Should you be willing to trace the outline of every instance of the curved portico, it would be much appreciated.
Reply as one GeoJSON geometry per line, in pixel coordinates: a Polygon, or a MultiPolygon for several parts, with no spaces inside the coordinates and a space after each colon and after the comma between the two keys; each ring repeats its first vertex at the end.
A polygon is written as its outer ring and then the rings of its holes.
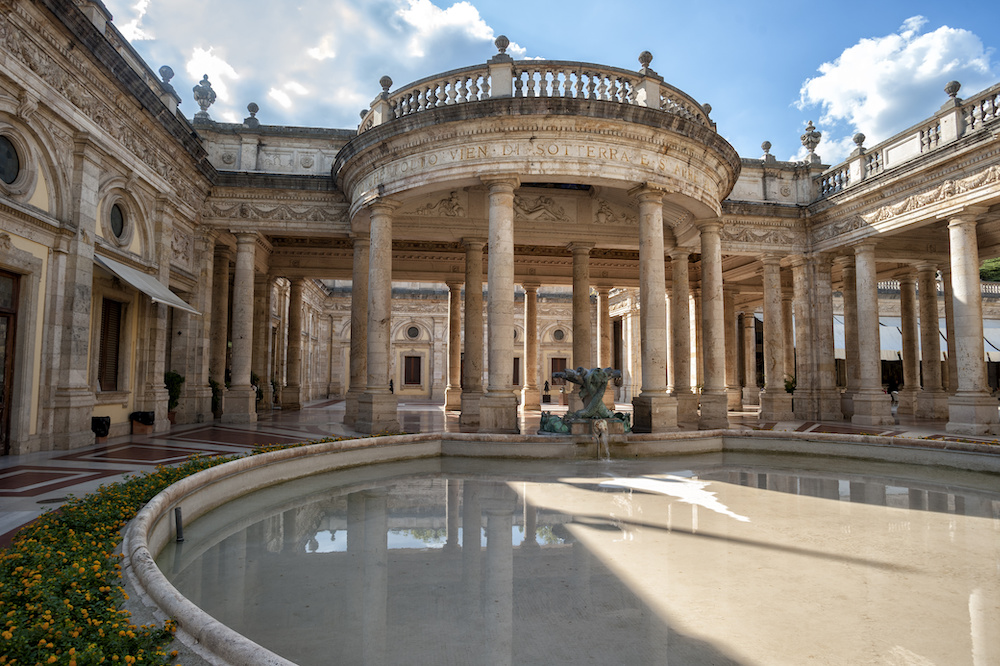
{"type": "MultiPolygon", "coordinates": [[[[726,425],[720,224],[722,202],[737,180],[741,163],[733,148],[716,133],[706,111],[691,99],[666,85],[647,65],[637,73],[577,63],[543,63],[526,69],[500,53],[485,72],[470,71],[410,85],[391,95],[386,81],[358,135],[341,149],[332,168],[339,188],[348,198],[352,231],[364,234],[387,198],[399,204],[391,212],[391,237],[371,238],[370,304],[377,275],[389,265],[376,263],[377,243],[424,241],[457,247],[470,238],[487,238],[487,389],[478,402],[478,418],[466,418],[463,398],[463,423],[491,432],[515,431],[517,402],[512,381],[514,284],[537,284],[544,276],[516,259],[515,249],[544,253],[547,249],[573,253],[572,274],[548,279],[574,285],[573,365],[593,365],[589,304],[591,252],[631,252],[631,271],[619,277],[624,285],[638,285],[641,293],[643,392],[636,401],[636,425],[640,430],[659,431],[677,427],[676,403],[667,390],[667,346],[665,310],[665,234],[674,248],[679,234],[694,252],[709,253],[711,306],[703,309],[710,387],[704,427],[726,425]],[[467,100],[431,105],[437,93],[453,87],[464,80],[467,100]],[[471,98],[467,81],[487,79],[493,83],[489,98],[471,98]],[[603,94],[569,85],[583,76],[608,86],[603,94]],[[427,107],[408,111],[402,101],[413,100],[412,88],[427,107]],[[513,80],[505,91],[502,70],[513,80]]],[[[466,359],[483,351],[470,348],[466,337],[466,359]]],[[[392,422],[388,412],[375,421],[392,422]]],[[[391,400],[382,409],[395,412],[391,400]]],[[[378,320],[369,311],[369,326],[378,320]]]]}

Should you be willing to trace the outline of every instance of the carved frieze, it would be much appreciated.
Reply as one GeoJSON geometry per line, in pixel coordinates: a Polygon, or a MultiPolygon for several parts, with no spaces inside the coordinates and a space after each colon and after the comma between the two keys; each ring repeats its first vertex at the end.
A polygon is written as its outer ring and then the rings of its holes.
{"type": "Polygon", "coordinates": [[[190,268],[191,262],[191,237],[177,228],[173,229],[173,236],[171,244],[172,256],[172,262],[186,268],[190,268]]]}
{"type": "Polygon", "coordinates": [[[564,209],[553,199],[547,196],[527,197],[518,195],[514,197],[514,213],[517,220],[537,221],[541,220],[548,221],[570,221],[564,209]]]}
{"type": "Polygon", "coordinates": [[[770,228],[753,225],[733,224],[727,223],[721,227],[720,236],[723,241],[730,242],[776,245],[793,245],[796,241],[795,235],[791,230],[783,228],[770,228]]]}
{"type": "Polygon", "coordinates": [[[442,199],[435,203],[429,203],[418,207],[414,212],[415,215],[424,216],[465,217],[465,209],[460,203],[459,197],[457,191],[452,191],[449,196],[442,199]]]}
{"type": "Polygon", "coordinates": [[[870,213],[860,215],[867,224],[878,223],[931,204],[937,203],[989,184],[1000,182],[1000,166],[994,165],[974,175],[958,180],[947,180],[937,187],[931,190],[911,196],[898,203],[884,206],[870,213]]]}
{"type": "Polygon", "coordinates": [[[271,220],[324,222],[341,220],[345,214],[344,210],[321,204],[277,204],[262,202],[244,202],[208,201],[201,210],[203,218],[214,218],[244,220],[271,220]]]}
{"type": "Polygon", "coordinates": [[[812,234],[815,241],[822,241],[846,233],[870,226],[863,216],[857,215],[852,216],[821,228],[817,230],[812,234]]]}
{"type": "Polygon", "coordinates": [[[637,225],[638,221],[638,216],[626,210],[621,210],[617,207],[611,204],[607,200],[599,199],[596,202],[595,222],[600,225],[617,224],[623,224],[633,226],[637,225]]]}

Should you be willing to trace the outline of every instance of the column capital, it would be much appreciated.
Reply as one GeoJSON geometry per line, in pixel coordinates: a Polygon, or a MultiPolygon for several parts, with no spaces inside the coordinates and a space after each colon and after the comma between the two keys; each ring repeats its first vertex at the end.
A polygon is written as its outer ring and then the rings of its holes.
{"type": "Polygon", "coordinates": [[[921,273],[932,272],[936,275],[938,269],[936,264],[932,262],[923,261],[914,264],[913,268],[917,273],[921,273]]]}
{"type": "Polygon", "coordinates": [[[380,197],[366,203],[364,207],[368,209],[372,213],[389,214],[403,204],[397,200],[385,197],[380,197]]]}
{"type": "Polygon", "coordinates": [[[450,291],[456,291],[461,290],[462,286],[464,285],[464,281],[446,281],[445,283],[447,287],[448,287],[450,291]]]}
{"type": "Polygon", "coordinates": [[[351,237],[352,247],[365,247],[370,246],[370,237],[368,234],[352,233],[351,237]]]}
{"type": "Polygon", "coordinates": [[[463,237],[461,240],[461,244],[468,250],[474,251],[478,249],[480,251],[486,246],[486,239],[481,237],[463,237]]]}
{"type": "Polygon", "coordinates": [[[214,248],[214,254],[216,258],[220,259],[224,259],[231,260],[233,254],[232,249],[228,245],[222,244],[216,244],[214,248]]]}
{"type": "Polygon", "coordinates": [[[593,287],[598,294],[608,295],[614,287],[607,285],[596,285],[593,287]]]}
{"type": "Polygon", "coordinates": [[[870,253],[874,254],[876,249],[877,243],[875,240],[867,239],[853,245],[854,252],[856,256],[862,253],[870,253]]]}
{"type": "Polygon", "coordinates": [[[853,270],[854,264],[854,258],[853,254],[842,254],[834,257],[833,262],[839,264],[843,269],[852,268],[853,270]]]}
{"type": "Polygon", "coordinates": [[[672,249],[666,254],[671,258],[671,261],[687,261],[691,254],[690,250],[683,248],[676,247],[672,249]]]}
{"type": "Polygon", "coordinates": [[[714,218],[707,218],[693,221],[694,226],[701,232],[717,233],[721,230],[722,224],[721,218],[716,217],[714,218]]]}
{"type": "Polygon", "coordinates": [[[514,189],[520,186],[520,181],[517,174],[496,174],[494,175],[488,175],[480,177],[481,182],[489,188],[491,194],[497,191],[505,191],[512,193],[514,189]]]}
{"type": "Polygon", "coordinates": [[[595,243],[579,242],[575,241],[568,244],[567,247],[573,254],[585,254],[589,255],[590,251],[595,247],[595,243]]]}
{"type": "Polygon", "coordinates": [[[628,196],[637,198],[641,201],[653,201],[657,203],[662,202],[662,198],[666,191],[646,183],[642,183],[626,192],[628,196]]]}
{"type": "Polygon", "coordinates": [[[791,255],[789,262],[790,267],[794,268],[798,268],[807,265],[807,258],[803,255],[799,254],[797,255],[791,255]]]}
{"type": "Polygon", "coordinates": [[[536,292],[541,287],[540,283],[532,282],[522,282],[521,285],[523,289],[526,293],[536,292]]]}
{"type": "Polygon", "coordinates": [[[913,267],[909,267],[898,274],[897,278],[901,286],[907,284],[916,284],[916,271],[913,267]]]}
{"type": "Polygon", "coordinates": [[[781,254],[768,252],[763,254],[761,258],[761,261],[765,266],[770,265],[778,265],[780,268],[780,263],[782,256],[781,254]]]}
{"type": "Polygon", "coordinates": [[[981,216],[988,212],[988,207],[984,206],[964,206],[957,211],[939,215],[937,219],[944,219],[948,220],[949,226],[955,225],[956,226],[964,224],[975,224],[981,216]]]}

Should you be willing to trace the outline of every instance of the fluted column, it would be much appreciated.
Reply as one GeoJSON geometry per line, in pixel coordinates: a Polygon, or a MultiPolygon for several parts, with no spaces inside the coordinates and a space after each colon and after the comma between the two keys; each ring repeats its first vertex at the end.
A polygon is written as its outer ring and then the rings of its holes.
{"type": "Polygon", "coordinates": [[[357,419],[355,429],[363,433],[374,433],[399,430],[396,396],[389,390],[390,370],[390,340],[392,276],[392,211],[399,205],[393,201],[381,199],[370,204],[370,239],[368,285],[367,340],[367,379],[365,392],[359,398],[357,419]]]}
{"type": "Polygon", "coordinates": [[[523,379],[521,392],[522,396],[522,409],[536,411],[541,409],[541,394],[538,382],[538,337],[537,314],[537,294],[540,284],[526,283],[522,285],[525,292],[524,311],[524,324],[525,332],[523,344],[523,379]]]}
{"type": "Polygon", "coordinates": [[[725,317],[721,243],[721,219],[710,219],[696,222],[700,232],[701,246],[701,322],[703,385],[701,396],[701,410],[699,425],[700,429],[729,428],[726,381],[725,317]]]}
{"type": "Polygon", "coordinates": [[[853,417],[854,410],[853,397],[860,385],[860,376],[859,372],[860,362],[857,333],[857,288],[854,256],[845,256],[838,258],[841,262],[843,286],[842,291],[844,306],[845,369],[846,381],[846,388],[841,397],[841,405],[845,420],[853,417]]]}
{"type": "Polygon", "coordinates": [[[286,385],[282,392],[282,410],[294,410],[301,409],[302,329],[303,289],[303,281],[300,277],[290,280],[288,315],[286,385]]]}
{"type": "Polygon", "coordinates": [[[920,358],[918,354],[919,338],[917,315],[916,279],[913,270],[908,270],[899,277],[902,348],[903,386],[898,392],[898,400],[897,413],[914,415],[917,408],[917,397],[920,392],[920,358]]]}
{"type": "Polygon", "coordinates": [[[486,392],[480,402],[480,432],[518,433],[517,400],[513,393],[514,281],[513,191],[519,184],[516,175],[498,178],[483,178],[489,189],[489,208],[488,317],[488,383],[486,392]]]}
{"type": "MultiPolygon", "coordinates": [[[[573,282],[572,305],[573,333],[573,367],[582,367],[586,369],[593,367],[592,330],[592,321],[590,303],[590,294],[589,254],[593,247],[592,243],[574,243],[569,244],[573,259],[572,274],[573,282]]],[[[576,411],[583,407],[582,402],[575,390],[570,395],[569,411],[576,411]]]]}
{"type": "Polygon", "coordinates": [[[456,282],[450,282],[446,284],[449,290],[447,364],[448,374],[445,395],[445,411],[455,411],[461,409],[461,352],[461,284],[456,282]]]}
{"type": "Polygon", "coordinates": [[[984,434],[1000,432],[997,401],[988,392],[984,355],[980,267],[976,224],[979,210],[952,217],[948,223],[955,331],[957,378],[957,391],[949,400],[949,420],[946,427],[949,432],[961,434],[984,434]]]}
{"type": "Polygon", "coordinates": [[[639,256],[642,387],[640,395],[633,398],[634,414],[634,429],[638,432],[661,432],[675,428],[677,424],[676,402],[666,391],[667,352],[666,345],[666,312],[662,191],[643,186],[629,192],[639,201],[639,256]]]}
{"type": "Polygon", "coordinates": [[[758,405],[760,397],[760,388],[757,383],[756,327],[756,320],[753,312],[748,309],[743,312],[743,348],[744,370],[744,383],[742,401],[744,405],[758,405]]]}
{"type": "Polygon", "coordinates": [[[467,429],[478,428],[480,424],[480,403],[483,393],[482,377],[483,373],[483,292],[482,288],[483,270],[483,251],[486,240],[475,238],[467,238],[462,241],[466,250],[465,259],[465,319],[464,364],[462,384],[460,426],[467,429]]]}
{"type": "Polygon", "coordinates": [[[780,269],[780,256],[773,254],[765,254],[762,259],[763,269],[764,304],[763,308],[764,326],[764,363],[765,385],[764,390],[760,395],[760,420],[765,421],[785,421],[793,419],[792,406],[792,396],[785,391],[784,354],[785,344],[780,269]]]}
{"type": "Polygon", "coordinates": [[[692,393],[690,379],[691,347],[691,316],[688,251],[678,248],[670,252],[672,276],[671,313],[671,327],[673,379],[673,392],[677,405],[677,422],[682,423],[693,423],[698,419],[697,411],[698,397],[692,393]]]}
{"type": "Polygon", "coordinates": [[[920,329],[920,346],[922,366],[923,388],[917,399],[917,413],[925,418],[944,419],[948,418],[948,407],[947,394],[943,389],[937,288],[936,277],[936,266],[928,263],[918,265],[918,277],[920,329]]]}
{"type": "Polygon", "coordinates": [[[737,293],[734,288],[725,288],[724,293],[725,325],[725,367],[727,394],[727,409],[732,410],[741,410],[741,392],[738,375],[738,361],[739,331],[735,303],[737,293]]]}
{"type": "Polygon", "coordinates": [[[813,271],[814,281],[813,285],[814,297],[812,328],[814,343],[812,362],[815,379],[814,388],[816,399],[817,419],[827,421],[839,421],[843,419],[843,413],[840,402],[840,396],[836,381],[836,372],[833,315],[832,258],[826,254],[820,253],[812,256],[810,261],[813,271]]]}
{"type": "Polygon", "coordinates": [[[251,383],[251,374],[253,353],[254,291],[254,263],[257,235],[253,233],[237,233],[237,254],[233,294],[232,351],[231,389],[226,393],[222,420],[226,423],[251,423],[257,421],[256,404],[256,392],[251,383]]]}
{"type": "Polygon", "coordinates": [[[876,262],[874,243],[862,243],[855,246],[855,259],[857,291],[859,361],[859,373],[860,385],[854,397],[853,423],[865,425],[894,425],[894,420],[891,413],[891,398],[882,390],[881,377],[880,346],[876,262]]]}
{"type": "Polygon", "coordinates": [[[367,385],[367,319],[368,299],[369,237],[353,237],[353,252],[351,306],[351,322],[349,372],[350,383],[345,402],[345,425],[352,427],[356,424],[359,398],[367,385]]]}
{"type": "MultiPolygon", "coordinates": [[[[597,319],[598,323],[598,353],[597,366],[602,368],[613,367],[612,342],[612,323],[610,313],[610,288],[606,286],[598,286],[596,289],[597,293],[598,307],[597,319]]],[[[603,404],[613,411],[615,406],[615,386],[610,383],[603,397],[603,404]]],[[[624,371],[623,368],[615,368],[624,371]]]]}
{"type": "Polygon", "coordinates": [[[214,254],[212,287],[211,332],[209,368],[209,378],[218,385],[218,389],[224,395],[226,390],[225,381],[228,346],[230,278],[230,267],[231,251],[227,246],[216,245],[214,254]]]}

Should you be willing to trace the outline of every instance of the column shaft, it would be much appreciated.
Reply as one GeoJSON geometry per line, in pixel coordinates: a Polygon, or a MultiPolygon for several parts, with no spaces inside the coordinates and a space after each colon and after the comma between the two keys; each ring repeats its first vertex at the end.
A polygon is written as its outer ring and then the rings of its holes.
{"type": "Polygon", "coordinates": [[[462,384],[460,426],[467,428],[477,428],[480,424],[480,403],[483,391],[482,381],[483,369],[483,314],[482,281],[483,251],[486,242],[479,239],[465,239],[464,244],[466,249],[465,264],[465,320],[464,365],[462,384]]]}
{"type": "MultiPolygon", "coordinates": [[[[598,304],[597,320],[598,324],[598,353],[597,366],[602,368],[613,367],[612,348],[612,323],[610,315],[610,288],[603,286],[596,288],[598,304]]],[[[603,399],[605,405],[614,412],[615,402],[615,388],[614,384],[609,384],[603,399]]],[[[623,368],[615,368],[624,372],[623,368]]]]}
{"type": "Polygon", "coordinates": [[[448,321],[447,366],[448,370],[447,385],[445,393],[445,410],[452,411],[461,409],[461,283],[448,283],[449,293],[448,321]]]}
{"type": "Polygon", "coordinates": [[[898,402],[897,413],[913,415],[917,408],[917,396],[920,391],[920,373],[919,346],[916,295],[916,281],[912,269],[900,277],[900,303],[902,346],[903,386],[898,391],[898,402]]]}
{"type": "MultiPolygon", "coordinates": [[[[572,308],[573,330],[573,367],[593,368],[592,349],[592,323],[590,303],[590,293],[589,256],[593,244],[572,243],[569,247],[573,257],[572,277],[573,281],[572,308]]],[[[583,407],[582,402],[575,390],[570,394],[569,411],[577,411],[583,407]]]]}
{"type": "Polygon", "coordinates": [[[728,287],[724,292],[725,326],[725,355],[727,398],[727,405],[729,410],[741,410],[741,393],[739,383],[738,368],[739,331],[735,305],[736,291],[728,287]]]}
{"type": "Polygon", "coordinates": [[[928,418],[943,419],[948,417],[947,395],[942,387],[942,370],[940,346],[939,315],[936,276],[936,266],[929,264],[920,264],[918,268],[919,307],[920,359],[922,365],[923,387],[917,399],[917,410],[919,414],[928,418]]]}
{"type": "Polygon", "coordinates": [[[765,421],[786,421],[792,419],[792,396],[785,391],[784,363],[785,327],[783,321],[782,295],[779,256],[769,254],[763,256],[764,318],[764,364],[765,386],[760,396],[760,420],[765,421]]]}
{"type": "Polygon", "coordinates": [[[725,318],[721,244],[721,220],[713,219],[698,223],[701,239],[701,320],[703,371],[703,388],[701,394],[701,412],[699,423],[700,429],[728,428],[728,400],[726,386],[725,318]]]}
{"type": "Polygon", "coordinates": [[[857,292],[859,360],[859,387],[854,396],[854,411],[851,422],[866,425],[894,425],[890,397],[883,392],[881,383],[880,341],[879,330],[877,280],[874,244],[864,243],[855,246],[855,257],[857,292]]]}
{"type": "Polygon", "coordinates": [[[237,254],[233,293],[232,352],[232,367],[231,386],[225,397],[223,419],[225,423],[251,423],[257,420],[256,405],[256,392],[251,383],[251,375],[253,352],[254,293],[254,264],[256,244],[256,234],[239,233],[237,237],[237,254]]]}
{"type": "Polygon", "coordinates": [[[302,329],[303,289],[303,282],[301,278],[290,280],[288,315],[286,385],[282,393],[282,409],[301,409],[302,329]]]}
{"type": "Polygon", "coordinates": [[[538,382],[538,338],[537,315],[537,293],[539,285],[535,284],[524,284],[525,297],[524,306],[524,326],[525,332],[523,344],[523,357],[522,406],[523,410],[541,410],[541,395],[538,382]]]}
{"type": "Polygon", "coordinates": [[[813,270],[814,286],[813,328],[814,348],[812,358],[812,365],[815,378],[814,388],[816,399],[817,419],[827,421],[844,419],[836,378],[836,373],[833,316],[832,261],[828,255],[816,254],[809,259],[813,270]]]}
{"type": "Polygon", "coordinates": [[[842,292],[844,303],[845,361],[846,389],[842,396],[841,405],[845,418],[852,418],[854,411],[853,397],[860,385],[860,359],[857,332],[857,320],[858,316],[856,270],[853,256],[841,257],[843,285],[842,292]]]}
{"type": "Polygon", "coordinates": [[[354,237],[353,242],[353,250],[350,335],[349,388],[345,401],[345,426],[354,427],[357,419],[359,397],[367,386],[367,325],[369,254],[370,242],[368,237],[354,237]]]}
{"type": "Polygon", "coordinates": [[[757,382],[756,322],[755,314],[748,309],[743,312],[743,348],[744,370],[744,383],[742,401],[745,405],[759,405],[760,388],[757,382]]]}
{"type": "Polygon", "coordinates": [[[677,422],[688,423],[697,420],[697,409],[698,397],[691,392],[690,374],[691,352],[691,323],[688,251],[681,249],[676,249],[670,253],[672,274],[671,315],[671,325],[673,381],[673,395],[677,402],[677,422]]]}

